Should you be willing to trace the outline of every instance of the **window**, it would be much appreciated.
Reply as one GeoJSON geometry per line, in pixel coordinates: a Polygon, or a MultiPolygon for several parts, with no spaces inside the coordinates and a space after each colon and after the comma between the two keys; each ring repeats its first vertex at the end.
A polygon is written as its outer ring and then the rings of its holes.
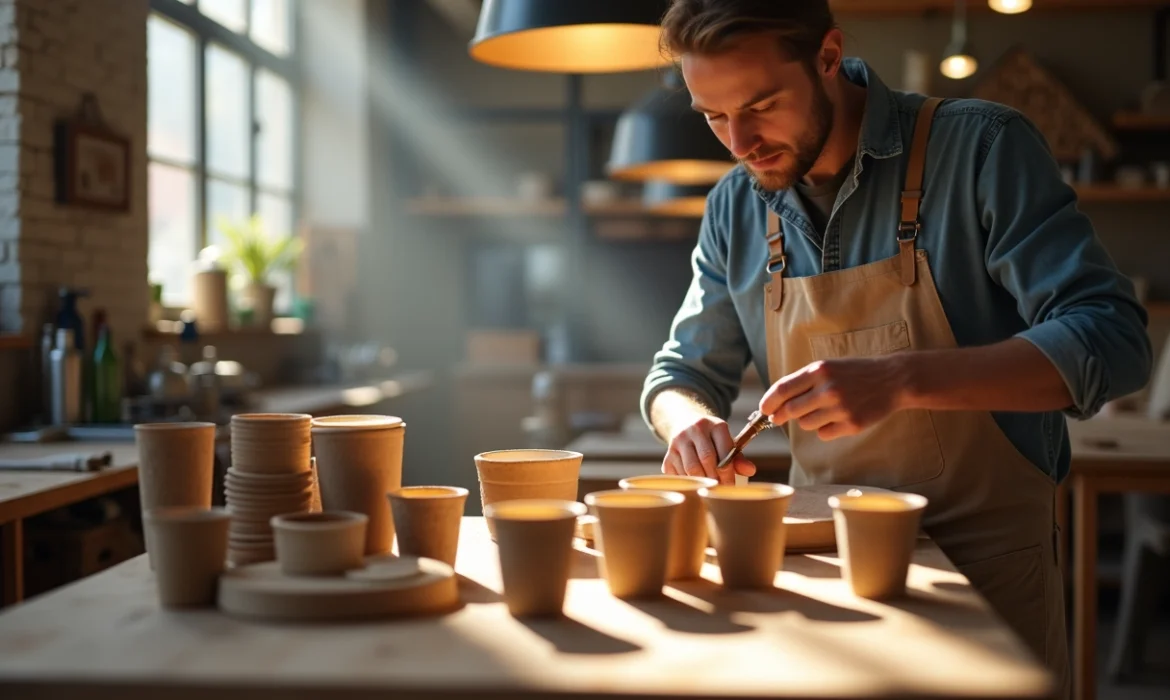
{"type": "MultiPolygon", "coordinates": [[[[163,301],[169,305],[187,305],[193,264],[202,249],[223,242],[216,223],[224,219],[240,223],[254,213],[260,216],[271,235],[293,236],[297,219],[296,118],[299,84],[292,38],[295,0],[151,0],[153,10],[148,23],[148,123],[150,248],[149,261],[151,280],[163,284],[163,301]]],[[[279,305],[287,304],[291,281],[277,279],[279,305]]]]}

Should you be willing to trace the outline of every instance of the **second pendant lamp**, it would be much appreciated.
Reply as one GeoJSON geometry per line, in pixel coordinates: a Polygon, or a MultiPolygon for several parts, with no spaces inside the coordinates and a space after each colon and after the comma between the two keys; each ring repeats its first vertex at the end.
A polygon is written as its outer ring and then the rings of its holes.
{"type": "Polygon", "coordinates": [[[690,108],[690,96],[677,70],[672,69],[667,72],[663,85],[646,95],[621,115],[617,123],[607,170],[611,178],[632,181],[659,180],[676,184],[693,185],[714,183],[734,166],[730,154],[710,129],[702,115],[690,108]]]}

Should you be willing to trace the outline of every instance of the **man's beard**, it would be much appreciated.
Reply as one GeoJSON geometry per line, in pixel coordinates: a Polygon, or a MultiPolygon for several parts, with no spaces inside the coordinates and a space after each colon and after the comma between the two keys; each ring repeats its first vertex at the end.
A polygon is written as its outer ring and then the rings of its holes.
{"type": "Polygon", "coordinates": [[[809,172],[819,158],[824,148],[831,130],[834,114],[834,107],[822,85],[818,82],[813,82],[815,86],[810,120],[810,127],[798,141],[795,150],[785,146],[772,149],[761,148],[747,157],[738,159],[745,169],[765,190],[774,191],[789,189],[809,172]],[[779,153],[785,153],[791,158],[782,158],[781,165],[762,171],[754,170],[750,163],[756,160],[764,160],[779,153]]]}

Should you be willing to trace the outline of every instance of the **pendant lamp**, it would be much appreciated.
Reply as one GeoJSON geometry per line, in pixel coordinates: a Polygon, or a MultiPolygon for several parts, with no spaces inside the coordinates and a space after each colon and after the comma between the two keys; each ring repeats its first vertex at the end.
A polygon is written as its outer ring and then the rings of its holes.
{"type": "Polygon", "coordinates": [[[663,85],[645,96],[619,116],[606,172],[614,179],[633,181],[661,180],[683,185],[712,184],[734,166],[729,153],[711,130],[704,117],[690,108],[690,96],[677,70],[671,69],[667,74],[663,85]]]}
{"type": "Polygon", "coordinates": [[[520,70],[566,73],[610,73],[650,69],[668,64],[669,58],[660,48],[660,20],[666,9],[664,0],[484,0],[479,16],[476,33],[469,47],[469,54],[478,61],[499,67],[520,70]]]}
{"type": "Polygon", "coordinates": [[[971,76],[976,72],[978,65],[968,41],[968,28],[966,14],[965,0],[956,0],[956,5],[952,28],[952,36],[945,52],[945,57],[940,65],[940,70],[944,76],[954,79],[963,79],[971,76]]]}
{"type": "Polygon", "coordinates": [[[1031,8],[1032,4],[1032,0],[989,0],[989,7],[994,11],[1005,14],[1016,14],[1025,12],[1031,8]]]}
{"type": "Polygon", "coordinates": [[[646,183],[643,189],[643,205],[650,212],[666,216],[691,217],[701,217],[705,211],[707,195],[711,189],[711,185],[682,185],[661,181],[651,181],[646,183]]]}

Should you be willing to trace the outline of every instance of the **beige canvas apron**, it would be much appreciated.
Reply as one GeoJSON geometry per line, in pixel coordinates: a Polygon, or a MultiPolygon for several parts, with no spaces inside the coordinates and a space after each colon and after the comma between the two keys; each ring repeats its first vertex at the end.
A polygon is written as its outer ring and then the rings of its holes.
{"type": "MultiPolygon", "coordinates": [[[[794,452],[792,484],[831,483],[869,485],[922,494],[929,499],[923,528],[1057,678],[1058,697],[1068,696],[1069,680],[1062,582],[1055,557],[1054,482],[1016,450],[988,412],[905,410],[896,413],[858,435],[826,441],[790,422],[786,427],[794,452]]],[[[934,283],[926,252],[916,249],[926,147],[937,100],[927,100],[920,113],[913,137],[897,235],[899,253],[895,257],[851,268],[800,278],[785,277],[782,230],[777,215],[768,211],[769,281],[765,289],[768,368],[773,381],[818,360],[881,355],[900,351],[957,348],[934,283]]],[[[941,231],[927,230],[920,235],[944,235],[941,231]]]]}

